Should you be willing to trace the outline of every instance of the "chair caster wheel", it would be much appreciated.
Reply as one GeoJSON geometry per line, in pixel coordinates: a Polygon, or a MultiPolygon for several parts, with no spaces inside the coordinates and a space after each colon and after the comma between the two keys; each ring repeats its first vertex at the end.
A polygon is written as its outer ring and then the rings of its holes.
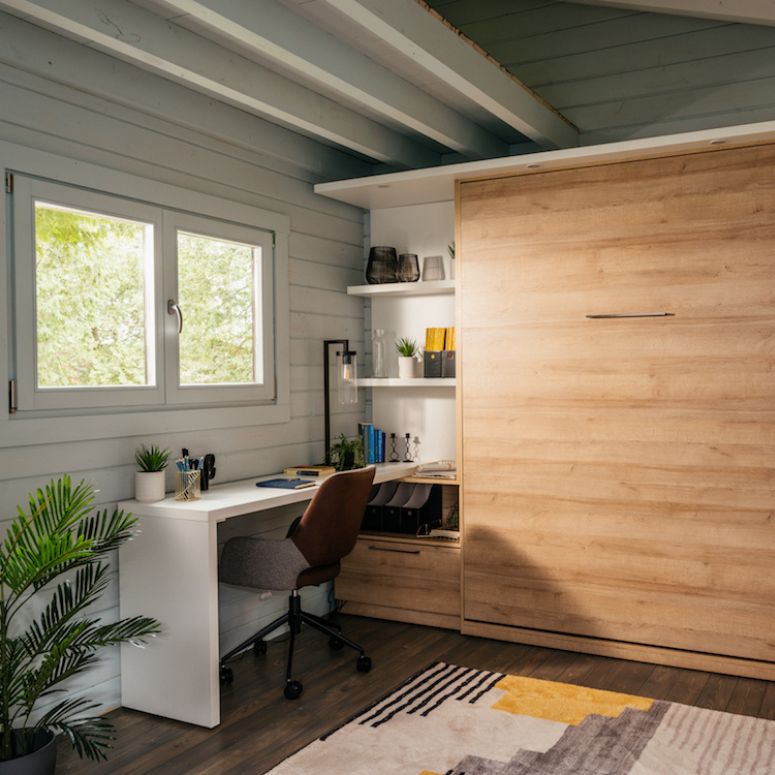
{"type": "Polygon", "coordinates": [[[287,699],[292,700],[296,699],[302,694],[303,687],[301,683],[297,681],[289,681],[286,685],[284,690],[284,694],[287,699]]]}
{"type": "Polygon", "coordinates": [[[329,641],[329,648],[335,651],[341,650],[345,646],[344,642],[339,638],[332,636],[329,641]]]}
{"type": "Polygon", "coordinates": [[[225,667],[221,667],[219,673],[219,680],[221,686],[233,683],[233,671],[229,668],[225,667]]]}
{"type": "Polygon", "coordinates": [[[356,666],[358,672],[366,673],[370,672],[372,666],[372,662],[371,658],[361,654],[358,658],[356,666]]]}
{"type": "Polygon", "coordinates": [[[255,643],[253,648],[254,654],[258,656],[261,655],[265,655],[267,652],[267,644],[265,640],[260,640],[255,643]]]}

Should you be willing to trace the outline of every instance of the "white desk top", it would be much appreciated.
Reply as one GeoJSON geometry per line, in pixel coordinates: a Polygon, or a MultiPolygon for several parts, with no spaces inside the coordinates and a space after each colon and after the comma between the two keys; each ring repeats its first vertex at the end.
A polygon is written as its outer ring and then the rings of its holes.
{"type": "MultiPolygon", "coordinates": [[[[146,504],[135,500],[124,501],[118,504],[120,509],[138,515],[202,522],[221,522],[232,517],[311,500],[318,487],[311,487],[299,490],[291,490],[256,487],[256,482],[281,477],[282,473],[268,476],[258,476],[250,479],[218,485],[211,485],[210,489],[201,493],[201,499],[194,501],[176,501],[173,494],[160,501],[146,504]]],[[[375,484],[410,476],[418,466],[414,463],[376,464],[375,484]]],[[[301,479],[317,481],[314,477],[301,479]]]]}

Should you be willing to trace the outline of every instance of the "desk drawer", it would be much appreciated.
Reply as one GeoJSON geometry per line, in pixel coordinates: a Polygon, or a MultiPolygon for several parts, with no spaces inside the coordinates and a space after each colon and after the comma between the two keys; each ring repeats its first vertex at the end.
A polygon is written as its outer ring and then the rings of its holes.
{"type": "Polygon", "coordinates": [[[459,630],[460,602],[460,553],[458,545],[434,544],[419,541],[361,537],[352,553],[342,560],[342,570],[335,582],[336,598],[347,601],[346,612],[383,618],[449,627],[459,630]]]}

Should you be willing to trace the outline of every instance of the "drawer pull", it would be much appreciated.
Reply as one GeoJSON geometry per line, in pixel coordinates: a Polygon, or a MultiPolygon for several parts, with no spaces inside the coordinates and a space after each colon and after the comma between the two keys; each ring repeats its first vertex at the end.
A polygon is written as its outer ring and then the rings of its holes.
{"type": "Polygon", "coordinates": [[[392,548],[387,548],[370,545],[367,549],[377,551],[388,552],[410,554],[421,554],[421,550],[415,550],[392,548]]]}
{"type": "Polygon", "coordinates": [[[585,316],[589,319],[607,319],[630,318],[661,317],[674,316],[674,313],[662,312],[654,312],[650,313],[630,313],[608,314],[590,314],[585,316]]]}

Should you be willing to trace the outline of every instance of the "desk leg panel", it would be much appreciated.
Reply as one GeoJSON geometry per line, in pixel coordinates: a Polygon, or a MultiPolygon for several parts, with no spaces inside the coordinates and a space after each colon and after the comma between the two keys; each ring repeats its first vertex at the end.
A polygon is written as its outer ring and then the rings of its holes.
{"type": "Polygon", "coordinates": [[[128,644],[121,645],[121,672],[122,706],[211,728],[220,723],[220,690],[218,676],[218,622],[217,525],[212,522],[139,516],[140,534],[121,547],[119,558],[120,611],[122,617],[138,615],[152,616],[161,622],[161,633],[141,648],[128,644]]]}

